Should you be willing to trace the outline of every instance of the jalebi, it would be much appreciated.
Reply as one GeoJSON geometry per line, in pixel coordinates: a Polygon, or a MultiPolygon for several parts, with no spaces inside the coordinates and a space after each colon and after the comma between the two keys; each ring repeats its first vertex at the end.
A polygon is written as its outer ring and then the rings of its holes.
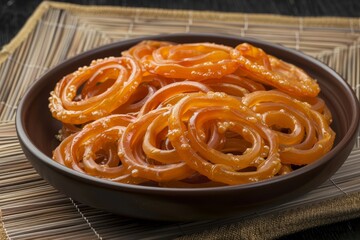
{"type": "Polygon", "coordinates": [[[134,59],[127,57],[120,57],[118,58],[112,58],[96,60],[88,67],[79,68],[79,70],[66,76],[60,81],[57,84],[49,99],[50,102],[49,107],[52,113],[53,117],[65,123],[74,124],[83,124],[100,118],[108,115],[128,100],[133,92],[135,91],[142,80],[142,72],[140,66],[134,59]]]}
{"type": "Polygon", "coordinates": [[[247,95],[243,99],[244,104],[252,108],[253,111],[262,115],[263,120],[267,126],[275,131],[279,137],[280,147],[280,156],[282,162],[288,164],[303,165],[308,164],[318,159],[331,149],[334,141],[335,135],[328,123],[328,119],[317,111],[312,109],[310,105],[292,98],[286,94],[278,91],[259,91],[247,95]]]}
{"type": "Polygon", "coordinates": [[[143,41],[123,52],[121,57],[113,57],[97,60],[60,80],[50,94],[49,107],[52,115],[63,124],[57,137],[60,143],[53,153],[53,159],[59,163],[87,175],[121,183],[174,188],[200,188],[242,184],[260,181],[288,174],[305,165],[315,162],[332,149],[336,133],[331,129],[332,115],[324,100],[318,96],[320,89],[316,81],[302,69],[268,54],[261,49],[246,43],[239,44],[235,48],[213,43],[185,43],[181,44],[158,41],[143,41]]]}
{"type": "Polygon", "coordinates": [[[238,68],[238,60],[232,59],[230,55],[232,48],[222,45],[207,43],[196,43],[194,44],[180,44],[161,47],[153,51],[151,55],[145,56],[141,59],[142,64],[148,72],[170,78],[174,78],[187,79],[197,81],[209,78],[219,78],[232,73],[238,68]]]}
{"type": "Polygon", "coordinates": [[[239,69],[237,70],[238,74],[249,77],[254,80],[274,87],[282,91],[298,96],[302,96],[313,97],[317,96],[320,91],[319,86],[316,81],[301,69],[292,64],[283,61],[273,56],[267,54],[261,49],[246,43],[238,45],[232,52],[232,58],[239,60],[239,69]]]}

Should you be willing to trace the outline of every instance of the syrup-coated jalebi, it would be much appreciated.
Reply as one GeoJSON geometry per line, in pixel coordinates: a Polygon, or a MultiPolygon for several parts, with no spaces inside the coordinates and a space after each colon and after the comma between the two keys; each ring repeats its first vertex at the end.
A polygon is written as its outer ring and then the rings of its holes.
{"type": "Polygon", "coordinates": [[[248,93],[261,90],[265,90],[265,87],[260,83],[258,83],[249,79],[245,77],[241,77],[234,74],[230,74],[218,79],[206,79],[202,81],[201,82],[212,88],[213,91],[222,92],[224,92],[230,95],[237,97],[242,97],[248,93]]]}
{"type": "Polygon", "coordinates": [[[167,128],[166,116],[169,109],[162,108],[142,116],[138,120],[127,127],[119,144],[120,144],[121,157],[125,166],[127,166],[133,177],[140,177],[159,182],[178,180],[186,178],[192,174],[193,170],[183,161],[178,156],[177,152],[172,149],[161,149],[156,146],[159,141],[164,141],[166,136],[167,135],[162,134],[162,130],[167,128]],[[164,116],[160,121],[155,119],[164,116]],[[145,149],[142,145],[147,143],[145,149]],[[150,155],[145,154],[150,152],[150,155]]]}
{"type": "Polygon", "coordinates": [[[310,105],[292,98],[285,94],[278,91],[258,91],[247,95],[243,98],[243,102],[255,112],[261,114],[265,123],[276,132],[279,138],[280,148],[280,156],[283,163],[299,165],[308,164],[318,159],[331,149],[334,141],[335,135],[328,123],[328,118],[317,111],[312,109],[310,105]]]}
{"type": "Polygon", "coordinates": [[[238,100],[223,93],[215,93],[211,92],[206,94],[195,94],[182,98],[172,109],[169,118],[169,139],[181,158],[193,169],[212,180],[218,182],[222,182],[228,184],[238,184],[257,181],[269,178],[277,174],[281,166],[280,159],[278,153],[278,142],[276,134],[263,124],[261,120],[256,114],[238,100]],[[223,152],[215,146],[211,148],[206,141],[209,137],[203,127],[210,122],[218,125],[217,132],[210,133],[223,135],[228,131],[235,133],[241,138],[250,143],[250,147],[243,152],[234,150],[235,154],[223,152]]]}
{"type": "Polygon", "coordinates": [[[140,111],[139,115],[142,115],[154,109],[161,107],[166,107],[176,102],[184,96],[183,94],[193,92],[207,92],[211,90],[205,85],[197,82],[186,81],[182,81],[184,82],[179,82],[170,84],[162,88],[149,98],[147,102],[143,105],[140,111]]]}
{"type": "Polygon", "coordinates": [[[307,74],[301,69],[292,64],[283,61],[273,56],[267,54],[261,49],[246,43],[238,45],[232,52],[232,58],[239,60],[239,68],[237,72],[254,80],[274,87],[282,91],[295,95],[313,97],[317,96],[320,90],[319,86],[316,81],[307,74]]]}
{"type": "Polygon", "coordinates": [[[301,69],[266,53],[261,49],[246,43],[233,47],[210,43],[192,43],[180,44],[158,41],[144,41],[121,53],[123,57],[113,57],[93,61],[90,65],[66,76],[58,82],[49,99],[51,114],[63,124],[58,136],[61,142],[53,153],[53,159],[61,164],[85,174],[122,183],[148,185],[148,186],[189,188],[214,187],[255,182],[287,174],[300,167],[318,160],[332,148],[336,134],[331,130],[332,114],[322,98],[318,96],[320,89],[316,81],[301,69]]]}
{"type": "Polygon", "coordinates": [[[237,60],[231,58],[230,53],[232,48],[222,45],[207,43],[194,43],[190,44],[184,44],[165,46],[159,48],[153,51],[151,55],[145,56],[140,60],[148,72],[170,78],[186,79],[198,81],[209,78],[218,78],[234,72],[238,66],[237,60]]]}
{"type": "Polygon", "coordinates": [[[80,131],[67,137],[55,150],[53,156],[54,160],[68,167],[87,174],[98,177],[120,182],[138,184],[145,181],[140,178],[134,178],[128,172],[127,168],[122,165],[118,153],[118,140],[122,135],[127,125],[135,119],[132,116],[115,114],[110,116],[104,117],[98,120],[88,124],[80,131]]]}
{"type": "Polygon", "coordinates": [[[132,57],[139,61],[144,57],[152,54],[154,50],[155,50],[161,47],[173,45],[175,43],[173,43],[162,41],[146,40],[139,43],[128,50],[127,51],[123,51],[122,54],[124,56],[132,57]]]}
{"type": "Polygon", "coordinates": [[[133,58],[125,57],[112,58],[96,60],[88,67],[79,68],[79,70],[66,76],[60,81],[57,84],[49,99],[50,102],[49,107],[52,113],[53,117],[65,123],[76,124],[83,124],[100,118],[108,115],[128,100],[133,92],[136,90],[142,79],[142,72],[138,63],[133,58]]]}

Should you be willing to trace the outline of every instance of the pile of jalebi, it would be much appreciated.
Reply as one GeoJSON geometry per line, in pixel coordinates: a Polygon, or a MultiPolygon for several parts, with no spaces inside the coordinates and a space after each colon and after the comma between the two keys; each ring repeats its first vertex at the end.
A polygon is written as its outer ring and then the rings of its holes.
{"type": "Polygon", "coordinates": [[[261,49],[246,43],[240,44],[234,48],[212,43],[200,43],[180,44],[156,41],[144,41],[123,52],[121,56],[95,60],[88,66],[66,76],[58,82],[49,99],[49,107],[54,118],[62,122],[63,126],[57,137],[61,142],[52,154],[54,160],[68,167],[89,175],[122,183],[167,187],[205,187],[240,184],[259,181],[288,173],[302,166],[318,160],[332,148],[335,134],[329,126],[332,120],[331,114],[324,101],[318,97],[320,89],[316,81],[301,69],[266,53],[261,49]]]}

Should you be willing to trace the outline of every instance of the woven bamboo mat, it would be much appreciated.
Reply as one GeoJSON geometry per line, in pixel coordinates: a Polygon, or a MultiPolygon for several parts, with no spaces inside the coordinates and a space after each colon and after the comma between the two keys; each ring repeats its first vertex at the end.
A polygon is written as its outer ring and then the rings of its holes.
{"type": "Polygon", "coordinates": [[[52,2],[44,2],[38,8],[14,40],[0,51],[0,207],[1,211],[0,238],[23,239],[146,239],[170,238],[195,239],[269,239],[292,233],[307,228],[353,218],[360,216],[360,137],[347,161],[333,177],[318,188],[307,194],[290,202],[254,214],[218,220],[184,223],[168,223],[147,221],[118,216],[95,209],[74,201],[56,190],[41,179],[25,158],[18,143],[14,125],[17,103],[29,85],[48,69],[77,54],[105,44],[129,38],[163,33],[196,32],[219,33],[258,38],[302,51],[326,63],[342,75],[349,83],[360,98],[360,18],[307,18],[244,14],[132,8],[79,6],[52,2]]]}

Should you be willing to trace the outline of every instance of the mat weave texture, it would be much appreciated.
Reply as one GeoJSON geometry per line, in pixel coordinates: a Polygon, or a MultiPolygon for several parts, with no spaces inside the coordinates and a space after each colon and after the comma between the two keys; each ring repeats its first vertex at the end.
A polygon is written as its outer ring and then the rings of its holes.
{"type": "Polygon", "coordinates": [[[249,14],[132,8],[87,6],[82,6],[51,2],[43,2],[16,37],[0,51],[0,210],[0,239],[148,239],[169,238],[194,239],[271,239],[312,227],[358,217],[360,216],[360,143],[359,136],[353,151],[341,169],[330,179],[318,188],[303,196],[290,202],[249,215],[217,220],[186,223],[166,223],[141,220],[118,216],[95,209],[74,201],[56,190],[39,177],[22,152],[16,135],[14,123],[17,105],[22,96],[32,83],[47,70],[65,60],[82,52],[113,42],[136,37],[165,33],[196,32],[252,37],[279,44],[301,51],[326,63],[344,77],[360,98],[360,18],[307,18],[249,14]]]}

